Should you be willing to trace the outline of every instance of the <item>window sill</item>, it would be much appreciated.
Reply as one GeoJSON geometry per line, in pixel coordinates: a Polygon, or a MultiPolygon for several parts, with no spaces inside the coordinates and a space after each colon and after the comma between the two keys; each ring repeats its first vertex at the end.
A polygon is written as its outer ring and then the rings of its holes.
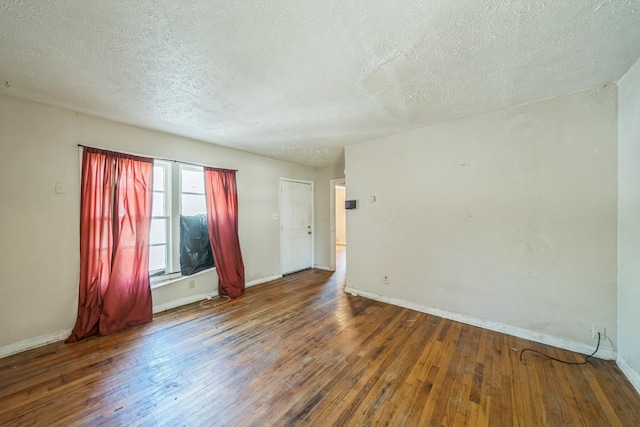
{"type": "Polygon", "coordinates": [[[151,283],[150,287],[152,290],[158,288],[175,283],[181,281],[199,276],[208,273],[215,271],[217,269],[213,266],[212,268],[200,271],[194,274],[187,276],[181,276],[173,278],[169,278],[165,280],[161,280],[154,283],[151,283]]]}

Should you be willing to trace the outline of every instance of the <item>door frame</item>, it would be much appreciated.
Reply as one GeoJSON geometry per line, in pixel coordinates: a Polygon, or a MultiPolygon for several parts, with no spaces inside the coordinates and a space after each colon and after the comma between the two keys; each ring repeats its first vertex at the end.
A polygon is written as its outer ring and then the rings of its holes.
{"type": "Polygon", "coordinates": [[[335,196],[336,198],[335,189],[336,185],[344,185],[346,188],[346,180],[347,179],[343,178],[330,179],[330,234],[329,238],[330,252],[330,267],[333,272],[336,268],[336,233],[335,196]]]}
{"type": "Polygon", "coordinates": [[[314,182],[312,181],[280,177],[279,180],[279,208],[280,212],[279,216],[280,220],[279,224],[280,230],[279,234],[280,244],[279,258],[280,272],[281,276],[283,273],[283,223],[282,216],[283,210],[282,203],[283,181],[306,184],[310,184],[311,192],[311,204],[310,208],[311,212],[311,250],[310,254],[311,258],[310,263],[310,268],[314,268],[315,233],[314,202],[315,195],[314,188],[314,182]]]}

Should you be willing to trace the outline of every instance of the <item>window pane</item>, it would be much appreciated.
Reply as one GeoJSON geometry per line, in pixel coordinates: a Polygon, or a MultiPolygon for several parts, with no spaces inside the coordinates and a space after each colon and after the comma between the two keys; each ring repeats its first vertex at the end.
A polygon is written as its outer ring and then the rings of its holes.
{"type": "Polygon", "coordinates": [[[207,218],[204,214],[194,216],[180,216],[180,269],[183,276],[187,276],[206,269],[213,267],[214,263],[210,243],[207,224],[207,218]]]}
{"type": "Polygon", "coordinates": [[[165,193],[161,192],[155,192],[154,190],[152,200],[152,216],[165,216],[165,193]]]}
{"type": "Polygon", "coordinates": [[[165,191],[165,168],[160,166],[154,166],[153,171],[153,191],[165,191]]]}
{"type": "Polygon", "coordinates": [[[153,218],[151,222],[150,235],[150,244],[167,244],[167,232],[166,234],[167,226],[166,228],[167,218],[153,218]]]}
{"type": "Polygon", "coordinates": [[[167,265],[166,260],[166,245],[160,245],[158,246],[150,246],[149,251],[149,271],[162,270],[166,270],[167,265]]]}
{"type": "Polygon", "coordinates": [[[204,194],[204,174],[203,170],[197,171],[186,169],[181,170],[182,181],[181,184],[181,192],[195,193],[199,193],[204,194]]]}
{"type": "Polygon", "coordinates": [[[206,208],[206,199],[204,195],[181,194],[181,215],[190,216],[207,213],[206,208]]]}

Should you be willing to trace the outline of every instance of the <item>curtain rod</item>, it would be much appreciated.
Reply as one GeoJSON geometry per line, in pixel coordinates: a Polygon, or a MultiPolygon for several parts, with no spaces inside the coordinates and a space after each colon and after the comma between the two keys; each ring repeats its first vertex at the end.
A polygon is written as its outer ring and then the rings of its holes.
{"type": "MultiPolygon", "coordinates": [[[[238,172],[238,169],[233,169],[221,167],[195,163],[178,160],[151,156],[133,153],[127,152],[120,152],[124,154],[136,156],[153,158],[155,160],[167,161],[172,162],[180,163],[193,166],[208,167],[219,169],[222,169],[234,171],[238,172]]],[[[90,146],[82,144],[78,144],[77,143],[78,147],[87,148],[92,148],[107,151],[118,152],[111,149],[105,149],[103,148],[90,146]]]]}

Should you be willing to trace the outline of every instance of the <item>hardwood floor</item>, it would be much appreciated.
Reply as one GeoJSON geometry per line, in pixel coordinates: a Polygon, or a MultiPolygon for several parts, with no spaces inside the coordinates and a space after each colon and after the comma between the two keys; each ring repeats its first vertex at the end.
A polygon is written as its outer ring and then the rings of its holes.
{"type": "Polygon", "coordinates": [[[339,251],[341,259],[337,273],[309,270],[246,290],[245,296],[210,310],[194,304],[156,315],[154,323],[106,337],[92,338],[73,344],[58,343],[0,359],[0,425],[215,426],[311,425],[316,426],[377,425],[402,426],[640,426],[640,397],[613,362],[593,358],[584,366],[564,365],[527,353],[525,365],[520,364],[516,350],[528,347],[570,360],[582,360],[582,356],[525,340],[343,293],[344,279],[344,251],[339,251]]]}

